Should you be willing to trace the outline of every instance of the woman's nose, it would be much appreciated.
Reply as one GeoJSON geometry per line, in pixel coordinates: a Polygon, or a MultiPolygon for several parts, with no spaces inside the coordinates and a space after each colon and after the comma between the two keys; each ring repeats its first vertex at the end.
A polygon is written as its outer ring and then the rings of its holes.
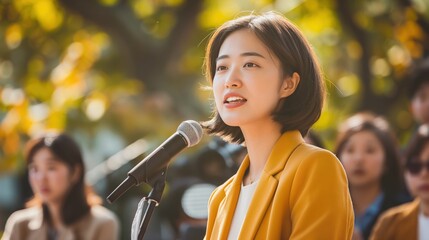
{"type": "Polygon", "coordinates": [[[235,67],[231,67],[229,72],[225,80],[225,87],[228,88],[238,88],[242,86],[241,75],[239,69],[238,69],[235,67]]]}
{"type": "Polygon", "coordinates": [[[33,178],[38,181],[43,181],[47,179],[47,173],[44,171],[38,171],[37,173],[33,173],[33,178]]]}
{"type": "Polygon", "coordinates": [[[353,160],[356,162],[362,162],[362,161],[364,158],[364,154],[363,154],[359,152],[355,152],[353,155],[353,160]]]}

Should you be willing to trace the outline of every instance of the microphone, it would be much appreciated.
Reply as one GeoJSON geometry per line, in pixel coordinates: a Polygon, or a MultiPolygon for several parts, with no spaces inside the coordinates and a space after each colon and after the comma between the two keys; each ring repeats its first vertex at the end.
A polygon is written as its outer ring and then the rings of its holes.
{"type": "Polygon", "coordinates": [[[107,198],[108,203],[112,203],[133,186],[139,185],[143,182],[150,183],[153,177],[156,177],[159,173],[164,171],[173,157],[187,147],[193,146],[200,142],[203,132],[201,125],[197,122],[193,120],[186,120],[180,124],[176,132],[165,141],[157,148],[132,169],[128,172],[128,176],[107,198]]]}

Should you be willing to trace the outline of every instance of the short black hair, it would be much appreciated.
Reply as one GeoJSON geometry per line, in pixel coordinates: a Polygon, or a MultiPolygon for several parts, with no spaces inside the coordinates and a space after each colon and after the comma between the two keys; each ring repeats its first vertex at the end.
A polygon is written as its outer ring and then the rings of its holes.
{"type": "Polygon", "coordinates": [[[418,90],[423,84],[428,83],[429,83],[429,60],[425,60],[427,61],[420,63],[414,67],[410,68],[410,74],[409,72],[407,79],[408,77],[409,84],[408,95],[409,99],[413,99],[418,90]]]}
{"type": "Polygon", "coordinates": [[[424,124],[420,126],[419,127],[416,133],[411,139],[409,144],[405,150],[404,156],[405,160],[405,165],[407,165],[412,162],[416,157],[417,159],[425,146],[425,144],[429,142],[429,126],[428,124],[424,124]]]}

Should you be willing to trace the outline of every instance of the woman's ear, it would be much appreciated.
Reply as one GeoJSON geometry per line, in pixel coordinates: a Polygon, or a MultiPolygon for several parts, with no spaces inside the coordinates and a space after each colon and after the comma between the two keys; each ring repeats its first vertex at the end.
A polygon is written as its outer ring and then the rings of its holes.
{"type": "Polygon", "coordinates": [[[79,180],[82,173],[82,168],[80,166],[76,165],[75,168],[74,166],[71,172],[71,180],[70,178],[71,183],[76,184],[79,180]]]}
{"type": "Polygon", "coordinates": [[[289,96],[293,94],[295,91],[300,81],[300,75],[296,72],[295,72],[290,76],[286,77],[283,81],[282,88],[281,86],[280,94],[281,98],[284,98],[289,96]]]}

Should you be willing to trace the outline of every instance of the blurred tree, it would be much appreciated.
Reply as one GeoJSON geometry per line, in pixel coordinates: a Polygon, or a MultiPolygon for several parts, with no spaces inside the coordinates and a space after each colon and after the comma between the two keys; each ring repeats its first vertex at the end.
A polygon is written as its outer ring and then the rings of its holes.
{"type": "Polygon", "coordinates": [[[65,130],[79,137],[85,149],[101,152],[88,160],[94,165],[117,151],[114,146],[133,141],[142,137],[164,139],[185,119],[207,120],[210,113],[210,91],[203,91],[200,85],[206,85],[201,68],[208,36],[221,23],[244,13],[273,10],[283,13],[300,27],[314,47],[324,70],[328,91],[327,103],[321,118],[315,126],[328,148],[332,148],[338,124],[355,111],[368,110],[387,116],[402,140],[407,137],[413,125],[406,98],[407,72],[409,68],[429,56],[429,3],[424,0],[173,0],[0,0],[0,172],[22,171],[22,147],[28,138],[49,129],[65,130]]]}
{"type": "Polygon", "coordinates": [[[406,78],[408,69],[413,65],[429,57],[429,23],[426,15],[429,6],[420,1],[403,0],[391,1],[363,1],[335,0],[335,7],[338,18],[346,34],[343,35],[345,39],[345,52],[349,54],[341,59],[347,62],[354,61],[355,65],[348,69],[356,75],[360,83],[359,96],[353,108],[356,111],[366,110],[390,116],[396,126],[403,130],[409,129],[412,120],[410,114],[404,114],[405,98],[408,82],[406,78]]]}
{"type": "Polygon", "coordinates": [[[326,0],[292,0],[288,1],[256,0],[78,0],[0,0],[0,106],[1,110],[0,141],[0,169],[18,168],[22,144],[27,138],[47,129],[54,129],[83,132],[90,137],[97,134],[102,128],[113,129],[128,142],[150,134],[162,138],[171,133],[181,120],[188,118],[207,119],[210,108],[209,101],[210,93],[201,91],[200,86],[206,84],[201,73],[201,68],[207,36],[215,27],[245,11],[258,11],[275,10],[283,13],[300,26],[315,48],[325,71],[328,84],[329,98],[321,119],[316,125],[327,138],[328,145],[334,137],[336,125],[349,114],[359,110],[369,110],[386,115],[400,131],[406,132],[412,125],[404,92],[407,82],[405,76],[408,68],[428,55],[428,4],[421,0],[372,1],[326,0]]]}

